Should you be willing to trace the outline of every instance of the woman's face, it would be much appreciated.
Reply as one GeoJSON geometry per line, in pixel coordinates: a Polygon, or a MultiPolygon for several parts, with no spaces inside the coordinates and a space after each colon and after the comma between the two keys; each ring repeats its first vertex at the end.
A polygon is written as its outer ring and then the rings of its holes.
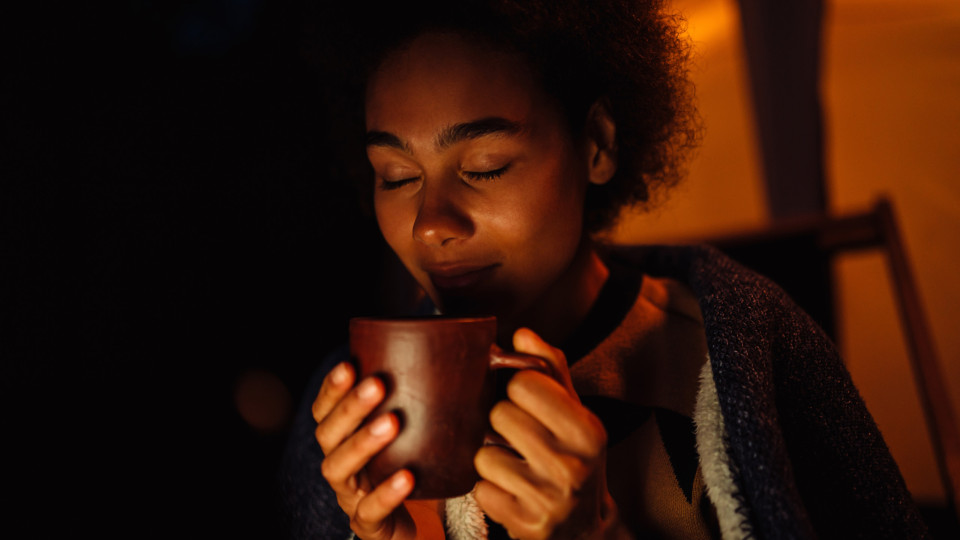
{"type": "Polygon", "coordinates": [[[559,109],[539,85],[520,56],[494,50],[470,38],[444,33],[428,33],[417,38],[407,47],[391,53],[369,81],[366,99],[367,155],[375,172],[374,208],[381,232],[408,270],[445,314],[492,314],[513,319],[554,293],[581,246],[584,197],[587,185],[587,150],[574,141],[559,109]]]}

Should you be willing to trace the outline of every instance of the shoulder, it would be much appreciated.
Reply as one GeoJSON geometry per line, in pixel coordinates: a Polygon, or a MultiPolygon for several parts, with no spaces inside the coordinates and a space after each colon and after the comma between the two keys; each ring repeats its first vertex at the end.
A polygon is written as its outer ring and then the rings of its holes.
{"type": "Polygon", "coordinates": [[[717,248],[707,244],[692,244],[688,245],[625,245],[608,247],[608,256],[624,264],[630,265],[654,276],[672,278],[689,286],[695,293],[710,284],[723,285],[748,285],[761,289],[777,289],[776,285],[768,279],[736,261],[717,248]]]}
{"type": "Polygon", "coordinates": [[[654,278],[663,278],[673,283],[676,298],[683,298],[683,286],[696,300],[708,327],[716,322],[715,317],[753,315],[760,317],[765,314],[786,312],[797,318],[796,322],[807,325],[806,316],[784,290],[768,278],[737,262],[715,247],[701,244],[697,245],[651,245],[617,246],[610,249],[609,255],[622,263],[629,265],[654,278]]]}
{"type": "Polygon", "coordinates": [[[666,314],[674,315],[702,325],[703,319],[696,297],[691,289],[684,283],[677,279],[644,274],[640,292],[641,299],[666,314]]]}
{"type": "Polygon", "coordinates": [[[770,382],[776,376],[791,379],[793,374],[811,370],[813,364],[822,366],[839,362],[839,356],[831,339],[780,287],[765,277],[738,263],[717,249],[706,245],[682,245],[678,246],[629,246],[618,248],[614,254],[648,275],[666,280],[660,287],[674,293],[666,297],[675,305],[696,304],[701,314],[715,376],[719,385],[739,384],[744,380],[759,376],[770,382]]]}

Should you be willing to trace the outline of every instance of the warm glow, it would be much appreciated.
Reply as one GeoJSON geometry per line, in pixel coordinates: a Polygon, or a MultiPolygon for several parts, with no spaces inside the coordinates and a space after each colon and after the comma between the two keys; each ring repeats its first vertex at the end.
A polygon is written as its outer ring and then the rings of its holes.
{"type": "Polygon", "coordinates": [[[686,35],[701,49],[714,47],[717,42],[725,40],[734,31],[738,31],[738,8],[735,0],[676,0],[673,7],[683,15],[687,22],[686,35]]]}
{"type": "Polygon", "coordinates": [[[286,427],[291,417],[293,405],[291,394],[285,385],[275,374],[261,370],[249,370],[240,375],[236,383],[234,397],[237,410],[243,420],[253,428],[260,432],[269,433],[277,432],[286,427]]]}
{"type": "MultiPolygon", "coordinates": [[[[825,164],[830,210],[835,213],[860,212],[870,207],[881,194],[891,199],[920,291],[955,411],[960,408],[960,336],[952,327],[960,317],[960,281],[956,277],[960,231],[960,13],[960,3],[955,0],[825,0],[821,93],[824,112],[825,164]]],[[[647,215],[628,215],[611,237],[617,243],[640,243],[695,239],[762,226],[768,222],[751,109],[737,4],[734,0],[674,0],[673,5],[686,15],[697,51],[692,74],[706,131],[702,149],[691,164],[689,177],[659,210],[647,215]]],[[[844,357],[915,497],[922,501],[943,501],[944,495],[933,460],[883,262],[870,257],[843,262],[838,268],[841,330],[844,357]]]]}

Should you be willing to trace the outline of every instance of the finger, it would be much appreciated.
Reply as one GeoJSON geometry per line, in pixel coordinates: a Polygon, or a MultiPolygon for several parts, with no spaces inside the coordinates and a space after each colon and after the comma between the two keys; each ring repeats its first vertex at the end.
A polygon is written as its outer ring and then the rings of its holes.
{"type": "Polygon", "coordinates": [[[405,469],[401,469],[385,480],[372,491],[358,502],[351,524],[352,528],[360,537],[388,537],[394,532],[384,529],[395,524],[392,520],[387,519],[403,502],[412,491],[414,484],[414,479],[412,473],[405,469]]]}
{"type": "Polygon", "coordinates": [[[482,480],[477,483],[474,493],[474,498],[483,511],[494,521],[501,524],[507,531],[511,538],[520,538],[526,536],[530,530],[544,530],[549,519],[545,512],[532,512],[528,509],[512,494],[489,481],[482,480]]]}
{"type": "Polygon", "coordinates": [[[315,435],[325,455],[338,446],[357,429],[366,417],[373,411],[383,398],[385,394],[384,383],[375,377],[368,377],[362,381],[350,392],[335,404],[330,413],[323,417],[316,428],[315,435]]]}
{"type": "Polygon", "coordinates": [[[532,472],[556,487],[563,493],[578,492],[589,473],[588,463],[578,456],[567,453],[563,444],[559,444],[555,436],[538,421],[525,411],[509,401],[502,401],[493,408],[490,415],[491,425],[527,462],[532,472]]]}
{"type": "Polygon", "coordinates": [[[321,472],[333,489],[339,493],[355,490],[359,487],[356,477],[373,456],[391,442],[396,436],[399,431],[399,421],[393,413],[384,413],[329,452],[321,464],[321,472]]]}
{"type": "Polygon", "coordinates": [[[565,388],[579,401],[573,386],[566,358],[562,351],[549,345],[533,331],[527,328],[520,328],[514,333],[513,340],[514,349],[519,352],[535,355],[543,358],[550,364],[559,383],[565,388]]]}
{"type": "Polygon", "coordinates": [[[353,366],[346,362],[342,362],[331,370],[325,378],[315,400],[312,405],[312,413],[315,421],[320,422],[346,394],[353,385],[355,374],[353,366]]]}
{"type": "Polygon", "coordinates": [[[600,420],[555,381],[539,373],[530,371],[521,371],[513,377],[507,387],[507,395],[510,401],[529,414],[551,432],[563,448],[578,454],[588,456],[595,455],[606,446],[606,432],[600,420]]]}
{"type": "Polygon", "coordinates": [[[478,451],[474,459],[474,465],[480,477],[520,500],[529,506],[541,509],[548,508],[548,492],[553,490],[552,486],[541,482],[531,471],[527,462],[517,457],[508,450],[495,446],[485,446],[478,451]]]}
{"type": "Polygon", "coordinates": [[[489,416],[491,428],[508,443],[510,447],[526,459],[536,461],[542,459],[545,453],[550,452],[551,443],[555,441],[555,436],[540,423],[528,413],[509,400],[504,400],[497,403],[492,409],[489,416]]]}

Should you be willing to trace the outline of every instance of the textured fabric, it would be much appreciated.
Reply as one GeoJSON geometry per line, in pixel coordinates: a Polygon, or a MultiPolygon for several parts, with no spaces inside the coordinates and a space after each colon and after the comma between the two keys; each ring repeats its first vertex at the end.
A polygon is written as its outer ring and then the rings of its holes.
{"type": "Polygon", "coordinates": [[[334,493],[321,474],[322,451],[314,436],[316,424],[312,417],[311,406],[318,393],[324,377],[336,364],[349,359],[348,349],[343,347],[330,354],[320,365],[306,386],[302,401],[296,412],[281,462],[279,474],[279,490],[285,525],[291,538],[333,540],[346,539],[352,536],[348,518],[339,507],[334,493]]]}
{"type": "MultiPolygon", "coordinates": [[[[669,277],[686,284],[697,297],[709,350],[710,368],[720,412],[720,430],[713,432],[728,476],[728,494],[738,502],[732,510],[742,518],[738,526],[742,537],[769,538],[923,538],[928,535],[900,473],[829,338],[776,286],[707,246],[647,247],[617,251],[613,255],[651,275],[669,277]]],[[[293,538],[349,538],[348,520],[336,505],[336,497],[320,475],[321,452],[313,437],[314,424],[309,407],[327,370],[348,356],[344,349],[326,359],[310,382],[295,421],[279,474],[293,538]]],[[[615,377],[604,380],[616,385],[615,377]]]]}
{"type": "Polygon", "coordinates": [[[667,409],[656,409],[646,422],[619,445],[609,449],[607,465],[609,488],[618,506],[619,514],[627,527],[637,532],[638,537],[685,540],[720,538],[712,505],[706,497],[705,487],[692,440],[688,441],[669,430],[686,425],[692,438],[692,421],[667,409]],[[685,456],[693,462],[678,462],[685,456]],[[618,478],[623,480],[616,485],[618,478]]]}
{"type": "Polygon", "coordinates": [[[609,491],[617,503],[621,518],[628,527],[643,536],[668,539],[718,538],[713,508],[705,495],[699,471],[692,419],[701,370],[707,359],[705,334],[696,299],[687,288],[675,280],[648,276],[637,277],[640,287],[617,286],[625,294],[633,293],[630,308],[606,329],[604,338],[580,358],[570,359],[572,381],[583,403],[601,419],[608,433],[607,472],[609,491]]]}
{"type": "Polygon", "coordinates": [[[473,492],[458,497],[447,499],[444,506],[444,519],[447,538],[451,540],[481,540],[487,538],[487,524],[482,511],[474,499],[473,492]]]}
{"type": "Polygon", "coordinates": [[[747,512],[741,511],[744,503],[735,479],[735,472],[729,452],[729,441],[725,429],[710,365],[705,363],[700,375],[700,384],[697,400],[694,419],[696,430],[697,451],[700,460],[701,472],[708,496],[716,513],[720,536],[725,540],[742,540],[751,536],[753,527],[749,522],[747,512]]]}
{"type": "Polygon", "coordinates": [[[896,465],[831,341],[778,287],[707,246],[660,247],[651,246],[619,252],[650,274],[672,277],[687,284],[699,300],[705,326],[713,376],[729,444],[735,482],[743,499],[742,511],[753,525],[752,536],[759,538],[920,538],[929,536],[896,465]]]}

